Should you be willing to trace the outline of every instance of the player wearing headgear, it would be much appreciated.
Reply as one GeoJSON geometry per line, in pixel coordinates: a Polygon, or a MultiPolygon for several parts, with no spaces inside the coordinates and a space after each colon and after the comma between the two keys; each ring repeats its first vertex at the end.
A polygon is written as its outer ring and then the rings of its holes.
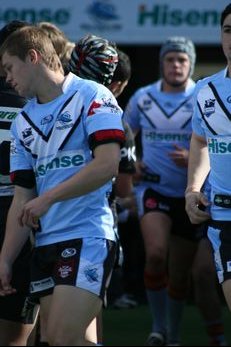
{"type": "MultiPolygon", "coordinates": [[[[157,81],[138,90],[131,98],[125,110],[125,119],[136,134],[141,131],[142,157],[142,162],[140,166],[140,182],[137,196],[139,213],[146,256],[144,275],[144,281],[149,305],[152,316],[152,330],[147,342],[149,346],[172,345],[180,345],[180,325],[184,304],[187,297],[190,274],[195,255],[202,256],[203,269],[208,269],[209,277],[205,283],[207,296],[201,308],[210,330],[212,344],[217,343],[224,339],[220,317],[220,307],[218,297],[214,304],[212,315],[210,308],[212,299],[216,298],[216,284],[210,248],[206,239],[201,243],[197,242],[203,237],[190,222],[185,210],[184,192],[186,187],[188,158],[188,152],[191,135],[191,119],[193,111],[193,96],[195,84],[191,77],[193,73],[196,57],[195,47],[190,39],[179,36],[168,38],[163,44],[160,50],[160,68],[161,78],[157,81]],[[219,322],[220,330],[213,322],[219,322]]],[[[204,295],[204,288],[196,286],[198,291],[204,295]]]]}

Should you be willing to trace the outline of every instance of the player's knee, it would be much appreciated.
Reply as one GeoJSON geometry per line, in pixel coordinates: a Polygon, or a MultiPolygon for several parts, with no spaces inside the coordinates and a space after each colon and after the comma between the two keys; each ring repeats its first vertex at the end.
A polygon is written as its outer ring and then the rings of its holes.
{"type": "Polygon", "coordinates": [[[155,275],[146,271],[145,270],[144,277],[144,284],[146,289],[157,290],[159,290],[166,287],[167,285],[167,277],[166,273],[163,273],[155,275]]]}
{"type": "Polygon", "coordinates": [[[170,298],[177,300],[185,300],[187,298],[188,292],[188,286],[187,284],[180,286],[175,286],[169,283],[168,288],[168,294],[170,298]]]}
{"type": "Polygon", "coordinates": [[[147,254],[146,257],[146,263],[148,267],[153,269],[154,272],[156,268],[157,268],[159,273],[161,268],[165,268],[166,259],[164,255],[165,254],[164,250],[160,249],[157,250],[151,254],[147,254]]]}

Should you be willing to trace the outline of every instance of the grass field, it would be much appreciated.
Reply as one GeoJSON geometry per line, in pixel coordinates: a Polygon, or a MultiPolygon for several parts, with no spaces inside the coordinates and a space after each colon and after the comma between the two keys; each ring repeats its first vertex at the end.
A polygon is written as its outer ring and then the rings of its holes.
{"type": "MultiPolygon", "coordinates": [[[[104,346],[144,346],[148,335],[150,331],[151,321],[150,314],[147,305],[144,304],[132,309],[121,309],[121,310],[110,308],[105,309],[103,314],[104,334],[104,346]]],[[[207,336],[203,326],[202,319],[196,307],[188,303],[185,308],[182,325],[182,339],[181,344],[184,346],[204,346],[208,345],[207,336]]],[[[226,338],[229,346],[231,346],[231,314],[225,306],[223,312],[225,327],[226,338]]]]}

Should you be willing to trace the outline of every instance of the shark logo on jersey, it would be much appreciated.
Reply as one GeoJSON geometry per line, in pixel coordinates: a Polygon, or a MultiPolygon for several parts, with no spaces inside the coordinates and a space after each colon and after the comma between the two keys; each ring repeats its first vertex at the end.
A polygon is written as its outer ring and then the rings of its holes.
{"type": "Polygon", "coordinates": [[[60,130],[72,127],[73,126],[72,117],[69,112],[65,111],[67,112],[65,112],[61,114],[57,117],[57,122],[58,122],[62,125],[55,127],[60,130]]]}
{"type": "Polygon", "coordinates": [[[207,99],[209,100],[205,100],[204,109],[204,113],[206,117],[210,117],[215,111],[215,101],[217,100],[213,99],[207,99]]]}
{"type": "Polygon", "coordinates": [[[57,121],[58,121],[63,124],[68,123],[72,121],[71,116],[67,111],[65,112],[62,114],[61,114],[57,117],[57,121]]]}
{"type": "Polygon", "coordinates": [[[32,128],[30,126],[29,128],[25,128],[22,132],[23,141],[25,145],[26,146],[30,146],[30,144],[34,141],[34,137],[32,132],[32,128]]]}

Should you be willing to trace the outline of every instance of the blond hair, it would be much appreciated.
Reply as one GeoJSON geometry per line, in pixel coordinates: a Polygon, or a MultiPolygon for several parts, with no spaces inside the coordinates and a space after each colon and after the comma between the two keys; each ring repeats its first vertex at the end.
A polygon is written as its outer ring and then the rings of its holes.
{"type": "Polygon", "coordinates": [[[0,48],[0,58],[6,52],[11,55],[19,58],[24,62],[28,54],[29,50],[33,49],[37,51],[40,55],[44,63],[50,70],[55,71],[62,69],[62,65],[60,60],[49,37],[46,35],[42,29],[36,26],[29,25],[17,30],[10,35],[3,44],[0,48]]]}
{"type": "Polygon", "coordinates": [[[68,40],[65,35],[55,24],[48,22],[41,22],[37,23],[38,28],[39,27],[46,33],[52,42],[53,45],[61,61],[64,55],[66,50],[66,46],[68,42],[68,40]]]}

